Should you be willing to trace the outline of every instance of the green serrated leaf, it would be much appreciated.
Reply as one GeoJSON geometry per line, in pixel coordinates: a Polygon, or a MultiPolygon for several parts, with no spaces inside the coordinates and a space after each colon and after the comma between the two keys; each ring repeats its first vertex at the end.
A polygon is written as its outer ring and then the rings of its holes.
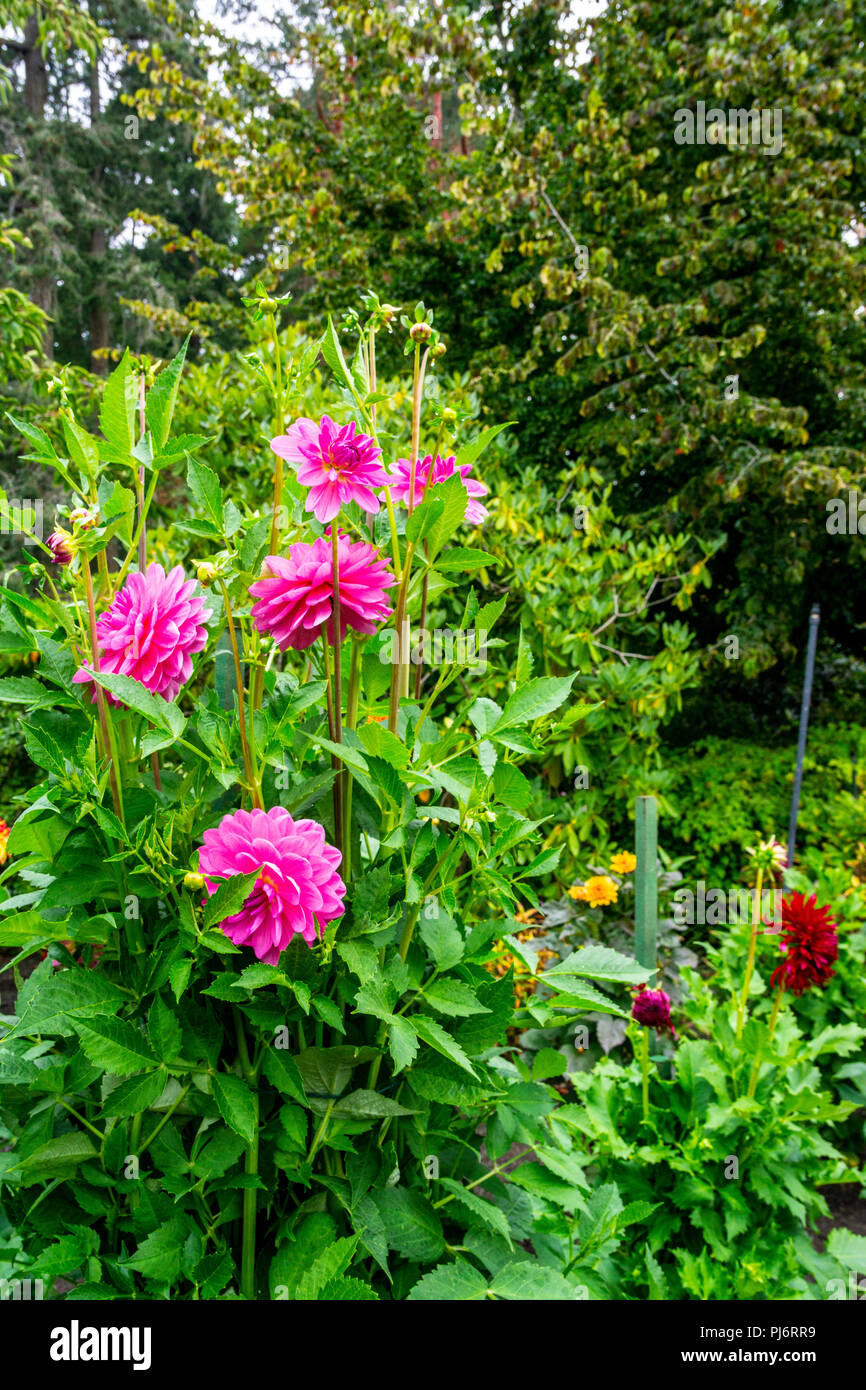
{"type": "Polygon", "coordinates": [[[242,1079],[230,1073],[215,1072],[212,1079],[214,1097],[221,1115],[228,1125],[250,1145],[254,1140],[257,1126],[257,1109],[254,1094],[242,1079]]]}

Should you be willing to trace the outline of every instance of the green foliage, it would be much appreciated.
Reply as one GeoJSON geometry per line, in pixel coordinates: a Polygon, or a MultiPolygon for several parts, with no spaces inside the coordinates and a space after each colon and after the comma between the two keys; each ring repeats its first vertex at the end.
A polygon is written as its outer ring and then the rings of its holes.
{"type": "MultiPolygon", "coordinates": [[[[732,980],[725,963],[744,960],[747,929],[729,933],[729,949],[712,984],[687,967],[683,972],[688,990],[675,1022],[686,1032],[673,1053],[652,1049],[647,1113],[642,1110],[640,1062],[621,1065],[609,1058],[572,1077],[577,1103],[561,1107],[557,1118],[593,1145],[592,1180],[617,1183],[623,1201],[654,1207],[645,1229],[632,1234],[623,1262],[629,1268],[622,1287],[625,1296],[648,1298],[727,1299],[828,1298],[829,1280],[848,1277],[840,1260],[841,1242],[832,1242],[827,1254],[818,1254],[804,1228],[828,1211],[825,1200],[816,1190],[822,1183],[856,1182],[856,1174],[825,1132],[838,1128],[857,1107],[858,1100],[836,1099],[822,1085],[818,1063],[822,1054],[847,1057],[861,1050],[864,1030],[855,1023],[805,1034],[786,1008],[771,1038],[767,1025],[767,1005],[754,1010],[739,1043],[735,1036],[731,990],[739,981],[739,970],[732,980]],[[756,1064],[759,1077],[754,1097],[748,1096],[749,1075],[756,1064]]],[[[628,1030],[636,1051],[641,1030],[633,1023],[628,1030]]]]}
{"type": "MultiPolygon", "coordinates": [[[[743,871],[746,845],[754,843],[756,826],[764,839],[775,832],[782,839],[787,833],[796,757],[796,745],[770,749],[753,742],[708,737],[691,745],[688,750],[666,750],[669,790],[666,799],[671,815],[666,837],[671,849],[692,856],[689,876],[713,882],[736,882],[743,871]]],[[[866,759],[866,735],[860,726],[811,727],[809,731],[797,829],[797,851],[819,850],[837,859],[839,855],[853,856],[858,842],[866,837],[866,800],[862,768],[866,759]]]]}
{"type": "MultiPolygon", "coordinates": [[[[596,1298],[611,1292],[622,1202],[605,1189],[603,1218],[584,1176],[585,1158],[555,1118],[557,1093],[505,1054],[515,1008],[511,980],[490,974],[491,943],[512,931],[517,904],[556,863],[519,794],[520,764],[540,763],[572,701],[572,676],[527,676],[525,652],[513,679],[498,656],[496,702],[482,681],[441,701],[462,668],[443,661],[420,698],[401,692],[402,660],[381,680],[380,633],[345,643],[343,691],[350,690],[341,732],[333,726],[334,674],[319,651],[278,653],[250,620],[249,590],[265,541],[260,507],[234,501],[207,462],[208,437],[176,429],[183,351],[154,380],[139,437],[136,363],[126,353],[104,387],[98,437],[64,410],[61,442],[22,421],[23,435],[88,513],[73,524],[74,556],[46,585],[0,591],[3,630],[40,655],[30,675],[5,677],[0,696],[24,714],[27,746],[39,777],[12,829],[0,903],[0,945],[15,948],[16,1014],[2,1020],[0,1109],[2,1210],[20,1238],[14,1265],[49,1284],[62,1276],[84,1297],[368,1299],[417,1297],[596,1298]],[[144,543],[170,545],[144,524],[161,472],[184,463],[189,497],[179,541],[209,563],[209,637],[192,679],[172,702],[129,675],[97,670],[83,697],[69,678],[80,656],[82,607],[105,611],[144,543]],[[296,935],[275,963],[253,959],[222,930],[254,892],[261,867],[226,878],[204,902],[194,860],[204,832],[241,804],[280,806],[312,815],[341,848],[347,910],[311,946],[296,935]],[[221,703],[209,675],[226,631],[239,665],[221,703]],[[24,981],[20,963],[46,949],[46,957],[24,981]],[[532,1155],[513,1167],[512,1144],[532,1155]],[[385,715],[388,680],[398,695],[385,715]]],[[[436,586],[434,566],[460,532],[467,494],[454,488],[433,489],[432,526],[411,536],[407,518],[381,517],[377,537],[401,561],[408,617],[418,623],[422,586],[407,582],[415,543],[428,539],[423,566],[432,595],[457,588],[460,563],[436,586]]],[[[594,999],[592,980],[606,981],[615,1014],[625,985],[647,974],[609,950],[577,958],[559,986],[570,1010],[594,999]]],[[[488,597],[483,577],[454,602],[460,628],[492,630],[505,605],[488,597]]],[[[317,535],[292,487],[284,520],[275,494],[277,533],[317,535]]],[[[278,414],[286,404],[272,376],[278,414]]]]}

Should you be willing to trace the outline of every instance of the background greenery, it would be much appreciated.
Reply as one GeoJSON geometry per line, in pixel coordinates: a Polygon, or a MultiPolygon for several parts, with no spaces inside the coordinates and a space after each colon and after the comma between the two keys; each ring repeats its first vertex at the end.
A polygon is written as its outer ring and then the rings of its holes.
{"type": "MultiPolygon", "coordinates": [[[[819,1257],[801,1227],[826,1209],[815,1183],[849,1181],[862,1149],[866,1065],[850,1056],[861,1041],[866,814],[863,535],[827,532],[827,502],[862,487],[866,465],[863,93],[866,13],[852,0],[609,3],[594,20],[576,19],[565,0],[469,0],[465,3],[219,4],[205,13],[188,0],[54,0],[40,6],[6,1],[0,31],[0,481],[7,497],[41,499],[47,535],[63,497],[5,413],[62,437],[61,407],[95,430],[103,380],[125,345],[156,365],[191,337],[175,413],[175,432],[208,436],[200,455],[242,509],[266,509],[271,485],[271,404],[241,302],[257,283],[290,298],[281,345],[296,365],[330,312],[353,348],[360,291],[371,286],[400,310],[431,303],[448,352],[429,383],[425,415],[459,444],[508,419],[479,462],[491,515],[482,532],[491,560],[474,578],[485,603],[504,602],[486,672],[464,675],[442,698],[447,719],[478,694],[504,702],[511,676],[571,676],[576,703],[514,778],[517,810],[544,824],[535,851],[562,850],[522,891],[541,906],[505,962],[478,936],[470,966],[493,997],[537,949],[560,955],[601,940],[631,955],[632,884],[621,884],[617,907],[584,912],[564,891],[631,843],[634,796],[655,793],[661,809],[662,901],[679,881],[728,884],[744,876],[746,844],[787,829],[809,608],[819,602],[822,616],[798,843],[803,889],[815,887],[840,921],[840,965],[828,989],[794,1002],[767,1057],[779,1086],[762,1083],[764,1173],[745,1197],[732,1186],[710,1202],[711,1172],[751,1118],[736,1089],[745,1062],[725,1031],[723,1000],[737,984],[743,942],[663,924],[661,962],[685,1038],[677,1074],[653,1073],[654,1172],[639,1127],[640,1079],[624,1017],[589,1014],[594,1041],[581,1052],[575,1026],[545,1027],[545,986],[519,1001],[523,1058],[495,1057],[474,1093],[446,1058],[416,1088],[444,1165],[474,1186],[485,1171],[470,1142],[482,1117],[494,1160],[519,1141],[538,1154],[529,1177],[491,1183],[492,1207],[436,1223],[427,1247],[387,1195],[380,1216],[401,1262],[396,1297],[506,1297],[514,1259],[534,1263],[540,1296],[719,1297],[805,1296],[846,1265],[846,1231],[819,1257]],[[726,108],[761,106],[782,110],[783,150],[674,143],[675,112],[700,100],[726,108]],[[433,1265],[467,1225],[473,1268],[433,1265]],[[587,1140],[593,1145],[592,1190],[576,1231],[570,1215],[584,1199],[587,1140]],[[555,1112],[549,1085],[567,1066],[571,1089],[555,1112]],[[450,1133],[454,1106],[468,1111],[465,1133],[450,1133]]],[[[297,1292],[302,1258],[314,1265],[334,1243],[355,1259],[324,1206],[291,1217],[277,1231],[265,1282],[297,1292]]],[[[174,564],[199,556],[183,469],[163,469],[147,534],[153,556],[174,564]]],[[[174,1271],[185,1215],[151,1270],[122,1259],[106,1267],[118,1290],[139,1273],[220,1297],[231,1271],[195,1247],[174,1271]]],[[[12,823],[35,781],[13,705],[0,707],[0,816],[12,823]]],[[[380,428],[398,444],[408,442],[402,333],[379,336],[380,428]]],[[[323,361],[298,379],[291,410],[317,417],[334,404],[334,382],[323,361]]],[[[300,1144],[292,1096],[272,1115],[273,1168],[293,1173],[300,1144]]],[[[19,624],[0,618],[1,674],[24,675],[34,664],[19,624]]],[[[208,1183],[238,1157],[231,1144],[224,1155],[160,1153],[162,1178],[197,1163],[208,1183]]],[[[351,1182],[351,1231],[370,1182],[387,1190],[390,1151],[374,1173],[351,1182]]],[[[460,611],[450,590],[432,596],[427,627],[459,625],[460,611]]],[[[24,1061],[11,1098],[23,1125],[38,1086],[24,1061]]],[[[45,1203],[39,1259],[68,1268],[45,1203]]],[[[20,561],[20,537],[0,533],[2,568],[20,561]]],[[[153,1206],[136,1232],[148,1241],[169,1211],[153,1206]]],[[[96,1261],[89,1231],[79,1224],[75,1259],[96,1261]]],[[[755,1057],[766,1042],[759,1017],[746,1040],[755,1057]]],[[[8,587],[27,590],[27,574],[11,570],[8,587]]],[[[20,1007],[51,977],[47,962],[20,1007]]],[[[323,1297],[325,1275],[302,1296],[323,1297]]]]}
{"type": "MultiPolygon", "coordinates": [[[[864,474],[863,10],[850,4],[609,4],[595,20],[574,22],[565,3],[299,5],[257,14],[249,4],[221,6],[213,23],[189,4],[47,4],[6,6],[0,115],[7,148],[0,201],[1,405],[46,424],[58,408],[57,374],[77,410],[94,403],[91,373],[104,374],[121,342],[164,359],[193,331],[180,409],[213,434],[210,463],[253,499],[268,473],[259,381],[232,368],[227,353],[242,343],[241,293],[257,277],[292,298],[290,338],[323,309],[342,315],[362,285],[375,283],[398,305],[433,297],[464,419],[507,418],[516,422],[485,466],[500,568],[488,580],[508,596],[505,620],[550,674],[575,669],[600,710],[561,744],[536,785],[570,850],[623,837],[634,794],[659,793],[668,848],[695,852],[700,872],[730,875],[751,823],[784,833],[809,606],[822,604],[810,774],[806,783],[802,842],[848,850],[866,833],[856,798],[821,816],[823,797],[853,783],[844,765],[862,722],[864,581],[859,536],[826,533],[826,500],[857,488],[864,474]],[[781,107],[784,148],[676,145],[673,112],[701,98],[725,106],[781,107]]],[[[9,497],[37,491],[3,420],[1,469],[9,497]]],[[[322,382],[312,381],[298,409],[316,411],[322,382]]],[[[160,497],[168,518],[173,499],[169,478],[160,497]]]]}

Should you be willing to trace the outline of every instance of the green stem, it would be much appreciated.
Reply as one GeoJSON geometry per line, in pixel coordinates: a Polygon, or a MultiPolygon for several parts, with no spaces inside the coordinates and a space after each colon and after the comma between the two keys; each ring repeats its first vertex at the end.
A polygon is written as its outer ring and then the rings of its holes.
{"type": "Polygon", "coordinates": [[[158,471],[153,471],[149,483],[143,506],[140,508],[135,535],[126,557],[120,570],[113,578],[113,585],[116,592],[121,587],[133,558],[137,555],[146,520],[159,476],[158,471]]]}
{"type": "Polygon", "coordinates": [[[143,1119],[143,1112],[137,1112],[133,1117],[130,1133],[130,1152],[137,1155],[143,1119]]]}
{"type": "Polygon", "coordinates": [[[753,912],[753,919],[743,987],[737,1010],[736,1039],[740,1039],[742,1035],[754,966],[757,938],[761,917],[761,895],[763,879],[763,867],[759,867],[756,874],[755,901],[753,912]]]}
{"type": "MultiPolygon", "coordinates": [[[[104,690],[97,682],[95,686],[99,722],[103,740],[104,751],[109,763],[109,775],[115,812],[119,819],[123,822],[123,807],[113,749],[113,743],[110,731],[104,690]]],[[[89,559],[85,556],[82,560],[82,572],[84,577],[87,603],[89,635],[93,671],[100,671],[99,647],[92,578],[89,559]]]]}
{"type": "Polygon", "coordinates": [[[406,633],[404,643],[404,631],[409,583],[415,547],[411,542],[407,547],[398,596],[395,621],[397,661],[392,672],[389,708],[388,729],[396,733],[399,708],[400,695],[408,693],[408,673],[410,661],[411,639],[411,631],[406,633]]]}
{"type": "MultiPolygon", "coordinates": [[[[326,704],[330,739],[333,744],[339,742],[336,734],[335,707],[329,648],[327,633],[323,628],[322,635],[324,670],[326,683],[326,704]]],[[[334,838],[337,845],[342,845],[342,794],[341,763],[336,754],[331,753],[331,765],[335,775],[332,789],[334,821],[334,838]]]]}
{"type": "MultiPolygon", "coordinates": [[[[146,567],[145,500],[144,489],[145,469],[142,463],[138,468],[136,482],[136,493],[138,506],[139,522],[137,541],[137,548],[139,571],[144,574],[146,567]]],[[[144,439],[146,431],[146,376],[143,371],[139,378],[139,428],[140,438],[144,439]]]]}
{"type": "Polygon", "coordinates": [[[333,596],[333,613],[332,617],[334,637],[333,643],[334,655],[334,722],[336,742],[342,743],[342,670],[341,613],[339,586],[339,570],[338,537],[336,529],[332,527],[333,596]]]}
{"type": "MultiPolygon", "coordinates": [[[[419,624],[419,632],[423,633],[426,626],[426,622],[428,602],[428,592],[430,568],[428,563],[424,573],[420,619],[419,624]]],[[[420,652],[416,670],[414,696],[416,701],[420,698],[423,670],[423,663],[420,652]]],[[[424,544],[425,558],[429,561],[429,547],[425,540],[424,544]]]]}
{"type": "Polygon", "coordinates": [[[334,1105],[334,1100],[329,1100],[327,1107],[313,1139],[309,1153],[307,1157],[307,1162],[311,1163],[319,1147],[323,1140],[331,1115],[334,1105]]]}
{"type": "MultiPolygon", "coordinates": [[[[275,433],[280,436],[284,431],[281,350],[276,316],[274,312],[269,316],[274,344],[275,364],[275,433]]],[[[279,536],[279,510],[281,503],[283,480],[283,460],[279,455],[275,455],[276,460],[274,484],[272,521],[269,540],[269,554],[275,554],[279,536]]]]}
{"type": "MultiPolygon", "coordinates": [[[[362,641],[353,637],[351,651],[349,678],[347,697],[346,726],[351,730],[356,729],[360,694],[360,668],[362,641]]],[[[351,817],[353,786],[353,779],[351,769],[347,767],[345,773],[343,816],[343,863],[342,867],[344,880],[348,882],[351,876],[352,841],[351,836],[351,817]]]]}
{"type": "MultiPolygon", "coordinates": [[[[770,1042],[773,1036],[778,1018],[781,1004],[784,993],[784,984],[780,982],[769,1021],[768,1030],[766,1041],[770,1042]]],[[[762,1059],[762,1047],[759,1044],[751,1071],[747,1092],[747,1098],[754,1098],[762,1059]]]]}
{"type": "MultiPolygon", "coordinates": [[[[513,1154],[501,1163],[489,1169],[472,1181],[463,1185],[465,1190],[470,1190],[507,1169],[509,1165],[516,1161],[513,1154]]],[[[432,1204],[437,1209],[458,1198],[459,1193],[450,1193],[432,1204]]]]}
{"type": "MultiPolygon", "coordinates": [[[[372,325],[369,327],[367,354],[368,382],[368,390],[370,395],[375,395],[377,378],[376,367],[375,338],[375,330],[372,325]]],[[[376,430],[377,407],[374,401],[370,407],[371,428],[375,436],[376,430]]]]}
{"type": "Polygon", "coordinates": [[[244,688],[240,657],[232,609],[225,581],[220,578],[219,583],[225,606],[227,624],[235,669],[240,734],[243,759],[247,784],[251,794],[254,806],[262,808],[261,793],[253,772],[247,736],[244,688]]]}
{"type": "Polygon", "coordinates": [[[106,1136],[64,1100],[58,1096],[58,1103],[95,1136],[100,1142],[100,1147],[104,1142],[106,1136]]]}
{"type": "Polygon", "coordinates": [[[650,1065],[649,1042],[649,1028],[642,1028],[641,1052],[642,1082],[642,1114],[644,1122],[649,1123],[649,1071],[650,1065]]]}
{"type": "MultiPolygon", "coordinates": [[[[254,1301],[256,1296],[255,1282],[256,1226],[257,1191],[255,1187],[244,1188],[243,1202],[242,1229],[241,1291],[245,1300],[254,1301]]],[[[242,1017],[236,1006],[232,1006],[240,1061],[245,1080],[252,1090],[255,1108],[255,1120],[254,1137],[247,1150],[245,1168],[247,1174],[257,1177],[259,1153],[259,1105],[256,1087],[256,1074],[250,1060],[242,1017]]]]}
{"type": "Polygon", "coordinates": [[[191,1083],[187,1083],[148,1137],[141,1146],[138,1152],[139,1160],[159,1134],[183,1101],[190,1088],[191,1083]]]}

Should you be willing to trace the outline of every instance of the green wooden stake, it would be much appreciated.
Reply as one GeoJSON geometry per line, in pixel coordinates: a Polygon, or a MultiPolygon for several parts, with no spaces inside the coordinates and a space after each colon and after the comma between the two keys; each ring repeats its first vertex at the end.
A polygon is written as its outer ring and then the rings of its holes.
{"type": "Polygon", "coordinates": [[[236,684],[231,645],[228,633],[224,630],[220,637],[215,650],[214,659],[214,679],[220,708],[224,710],[233,710],[235,705],[235,690],[236,684]]]}
{"type": "Polygon", "coordinates": [[[657,894],[657,803],[654,796],[636,797],[636,848],[637,866],[635,872],[635,919],[636,959],[645,968],[655,970],[657,966],[657,945],[658,909],[657,894]]]}

